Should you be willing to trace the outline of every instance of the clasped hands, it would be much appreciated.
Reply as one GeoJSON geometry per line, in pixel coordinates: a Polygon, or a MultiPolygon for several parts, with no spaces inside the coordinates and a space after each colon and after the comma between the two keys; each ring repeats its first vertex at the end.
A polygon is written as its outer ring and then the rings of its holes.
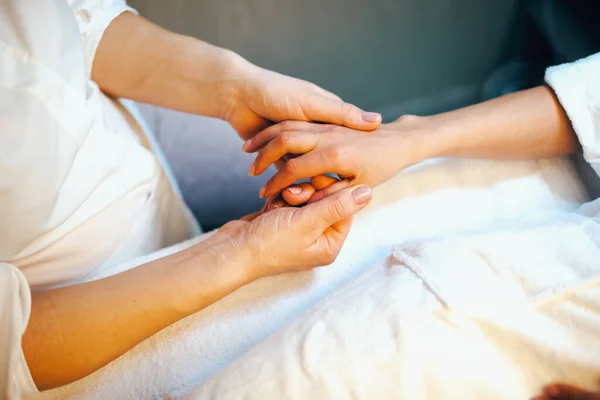
{"type": "Polygon", "coordinates": [[[392,124],[381,125],[381,115],[364,111],[343,101],[337,96],[311,83],[272,72],[240,60],[241,66],[229,67],[225,81],[238,83],[230,87],[220,117],[229,122],[245,142],[242,150],[259,154],[249,170],[250,175],[262,174],[272,163],[280,169],[261,190],[260,196],[268,199],[262,211],[224,225],[210,242],[224,253],[238,255],[247,266],[247,281],[284,272],[307,270],[329,264],[337,257],[350,230],[352,215],[364,208],[372,199],[371,187],[383,182],[408,165],[418,161],[411,156],[416,149],[416,142],[408,146],[406,139],[419,137],[419,117],[405,117],[392,124]],[[311,178],[311,182],[295,183],[299,180],[311,178]],[[329,177],[324,174],[336,174],[340,179],[329,177]]]}

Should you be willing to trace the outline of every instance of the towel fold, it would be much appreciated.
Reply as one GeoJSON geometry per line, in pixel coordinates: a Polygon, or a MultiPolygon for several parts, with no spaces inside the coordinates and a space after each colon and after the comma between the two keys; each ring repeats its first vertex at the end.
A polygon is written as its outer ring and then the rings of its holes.
{"type": "Polygon", "coordinates": [[[317,304],[311,310],[243,356],[188,395],[187,399],[229,398],[294,399],[312,398],[317,399],[527,399],[539,394],[543,385],[560,380],[596,390],[600,375],[600,219],[569,213],[535,227],[413,241],[396,246],[387,262],[375,265],[317,304]]]}
{"type": "MultiPolygon", "coordinates": [[[[91,375],[70,385],[42,393],[40,397],[48,399],[130,399],[163,398],[197,392],[196,398],[298,398],[297,395],[271,397],[268,391],[275,383],[254,374],[249,381],[235,379],[214,381],[211,377],[245,364],[242,355],[281,330],[303,315],[322,299],[335,292],[371,266],[389,256],[394,244],[410,239],[476,231],[542,219],[560,212],[573,210],[587,200],[587,195],[569,160],[548,160],[510,163],[478,160],[433,160],[405,171],[392,180],[374,190],[374,199],[370,206],[358,215],[343,250],[333,265],[304,273],[288,274],[259,280],[241,289],[204,310],[181,321],[156,334],[113,362],[91,375]],[[244,387],[262,386],[269,396],[263,397],[251,392],[243,393],[244,387]]],[[[388,313],[375,307],[363,310],[363,315],[371,315],[371,320],[349,318],[339,326],[359,332],[374,326],[379,312],[388,313]]],[[[191,241],[107,271],[98,271],[90,280],[113,274],[190,245],[191,241]]],[[[320,343],[325,348],[336,343],[336,338],[330,337],[326,340],[316,329],[311,343],[320,343]]],[[[374,289],[366,291],[383,299],[400,295],[399,289],[385,293],[374,289]]],[[[393,343],[374,336],[382,345],[376,354],[382,354],[395,347],[393,343]]],[[[317,368],[321,361],[320,354],[312,352],[306,346],[306,355],[317,368]]],[[[276,385],[287,385],[288,395],[300,387],[293,380],[284,380],[276,385]]],[[[267,365],[270,356],[277,357],[269,347],[264,354],[259,354],[267,365]]],[[[387,363],[387,368],[400,368],[387,363]]],[[[363,384],[366,389],[369,383],[367,378],[363,384]]],[[[345,339],[339,335],[341,347],[345,339]]],[[[407,360],[415,360],[406,352],[407,360]]],[[[391,387],[396,387],[394,383],[386,379],[391,387]]],[[[292,343],[298,339],[284,339],[292,343]]],[[[345,379],[340,385],[349,384],[345,379]]],[[[391,373],[390,379],[398,377],[391,373]]]]}

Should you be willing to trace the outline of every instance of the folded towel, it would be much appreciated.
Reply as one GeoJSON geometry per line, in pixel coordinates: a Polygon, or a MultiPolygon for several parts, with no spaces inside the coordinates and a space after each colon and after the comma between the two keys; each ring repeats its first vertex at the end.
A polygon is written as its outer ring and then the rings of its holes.
{"type": "Polygon", "coordinates": [[[387,262],[373,266],[317,304],[308,312],[237,360],[189,394],[186,399],[228,398],[287,399],[527,399],[539,394],[543,385],[561,380],[596,390],[600,371],[600,219],[570,213],[535,227],[413,241],[396,246],[387,262]]]}
{"type": "MultiPolygon", "coordinates": [[[[185,394],[230,364],[235,366],[239,357],[302,315],[320,300],[349,282],[367,268],[389,255],[393,244],[409,239],[421,238],[451,233],[468,232],[542,219],[559,212],[573,210],[587,200],[587,196],[569,160],[549,160],[511,163],[475,160],[433,160],[414,167],[374,190],[374,199],[371,205],[357,216],[353,228],[337,261],[330,266],[303,273],[288,274],[259,280],[241,289],[204,310],[167,328],[140,344],[124,355],[95,373],[73,384],[42,393],[40,397],[51,399],[143,399],[185,394]]],[[[106,271],[98,271],[90,280],[113,274],[177,250],[203,237],[106,271]]],[[[234,381],[230,385],[243,387],[247,382],[234,381]]]]}

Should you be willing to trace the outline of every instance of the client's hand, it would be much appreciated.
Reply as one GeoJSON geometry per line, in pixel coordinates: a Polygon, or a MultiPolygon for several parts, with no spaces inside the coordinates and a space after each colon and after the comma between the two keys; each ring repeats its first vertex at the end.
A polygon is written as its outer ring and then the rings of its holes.
{"type": "Polygon", "coordinates": [[[287,121],[266,129],[247,142],[244,149],[248,152],[260,151],[255,161],[250,168],[250,175],[260,175],[272,164],[280,161],[287,154],[300,155],[287,159],[280,169],[267,183],[261,191],[261,196],[272,196],[300,179],[310,178],[324,173],[335,173],[353,183],[363,183],[373,187],[392,177],[401,170],[430,156],[430,147],[426,141],[420,117],[406,116],[391,124],[386,124],[371,132],[364,132],[338,126],[295,121],[287,121]]]}
{"type": "Polygon", "coordinates": [[[556,384],[552,384],[544,387],[544,394],[533,398],[532,400],[600,400],[600,392],[594,392],[579,388],[575,386],[567,384],[558,383],[556,384]]]}
{"type": "Polygon", "coordinates": [[[247,282],[261,277],[294,271],[302,271],[329,264],[335,260],[348,233],[351,225],[351,216],[366,206],[372,197],[370,187],[360,185],[340,191],[325,198],[301,208],[285,207],[274,209],[261,215],[256,214],[249,216],[243,220],[233,221],[223,226],[217,234],[228,236],[229,240],[220,242],[228,247],[233,246],[243,257],[245,262],[249,267],[247,271],[247,282]]]}

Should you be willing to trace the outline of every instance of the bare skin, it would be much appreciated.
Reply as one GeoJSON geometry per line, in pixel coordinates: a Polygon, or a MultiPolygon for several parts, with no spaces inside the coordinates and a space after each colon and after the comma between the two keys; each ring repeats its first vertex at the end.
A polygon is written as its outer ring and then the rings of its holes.
{"type": "Polygon", "coordinates": [[[260,194],[266,197],[272,196],[287,188],[298,180],[312,177],[321,174],[332,173],[348,180],[347,184],[364,183],[374,187],[409,166],[433,157],[465,157],[510,160],[548,158],[571,154],[579,150],[579,145],[568,118],[549,87],[538,87],[447,113],[427,117],[405,116],[395,122],[383,125],[371,132],[361,132],[343,127],[292,121],[288,121],[268,128],[246,142],[245,149],[249,152],[259,151],[257,157],[250,169],[250,174],[261,174],[270,165],[276,161],[280,162],[280,170],[267,183],[260,194]],[[287,154],[295,156],[281,162],[281,157],[287,154]]]}
{"type": "Polygon", "coordinates": [[[110,23],[100,43],[93,63],[92,78],[106,93],[164,107],[226,120],[233,126],[242,138],[248,139],[272,123],[286,120],[317,121],[346,126],[360,130],[373,130],[381,124],[381,115],[363,111],[352,105],[344,102],[337,96],[311,83],[279,74],[256,66],[234,53],[190,37],[172,33],[139,16],[125,12],[110,23]]]}

